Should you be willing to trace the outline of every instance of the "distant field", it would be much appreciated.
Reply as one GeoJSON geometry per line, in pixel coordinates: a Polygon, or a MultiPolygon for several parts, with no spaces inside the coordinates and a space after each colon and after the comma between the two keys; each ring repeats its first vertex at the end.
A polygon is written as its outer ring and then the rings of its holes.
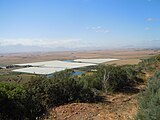
{"type": "MultiPolygon", "coordinates": [[[[25,83],[26,82],[32,78],[30,77],[36,76],[32,74],[28,74],[14,73],[13,72],[6,70],[8,71],[4,71],[6,72],[0,75],[0,81],[11,82],[25,83]]],[[[0,72],[2,72],[1,69],[0,72]]]]}
{"type": "MultiPolygon", "coordinates": [[[[14,54],[0,55],[0,65],[17,64],[21,63],[36,62],[44,61],[55,60],[64,60],[77,59],[94,58],[111,58],[122,59],[121,64],[128,63],[126,64],[130,63],[132,64],[137,63],[137,62],[139,59],[149,57],[154,55],[160,53],[160,50],[134,50],[131,49],[127,50],[105,50],[87,51],[75,51],[61,52],[57,52],[39,53],[20,53],[14,54]]],[[[120,61],[115,61],[119,64],[120,61]]]]}
{"type": "Polygon", "coordinates": [[[137,64],[142,61],[139,59],[123,59],[121,60],[120,60],[108,62],[105,64],[111,64],[124,65],[128,65],[126,64],[132,65],[137,64]]]}

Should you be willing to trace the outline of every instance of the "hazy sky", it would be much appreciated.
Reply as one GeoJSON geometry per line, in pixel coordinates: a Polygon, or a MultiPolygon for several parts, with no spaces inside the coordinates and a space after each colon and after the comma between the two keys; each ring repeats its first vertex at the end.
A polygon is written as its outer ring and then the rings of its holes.
{"type": "Polygon", "coordinates": [[[160,47],[160,0],[0,0],[0,52],[16,52],[27,51],[29,48],[29,51],[50,50],[63,50],[101,48],[112,48],[139,47],[160,47]]]}

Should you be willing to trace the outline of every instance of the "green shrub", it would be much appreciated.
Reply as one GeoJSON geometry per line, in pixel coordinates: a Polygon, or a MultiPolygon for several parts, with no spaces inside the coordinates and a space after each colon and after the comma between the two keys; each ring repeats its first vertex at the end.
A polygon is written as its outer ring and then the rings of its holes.
{"type": "Polygon", "coordinates": [[[50,108],[61,104],[68,103],[74,101],[87,102],[94,101],[94,93],[89,88],[85,88],[84,85],[79,83],[77,78],[74,78],[74,76],[72,76],[72,71],[70,71],[66,70],[55,74],[54,75],[52,78],[40,77],[35,77],[25,85],[25,87],[30,95],[33,97],[31,98],[41,104],[44,108],[44,110],[46,110],[50,108]]]}
{"type": "Polygon", "coordinates": [[[98,92],[101,91],[110,92],[119,91],[125,88],[126,87],[134,87],[135,85],[140,83],[144,81],[138,77],[139,71],[136,70],[136,67],[131,65],[122,66],[106,65],[108,66],[102,65],[100,65],[96,68],[97,70],[98,71],[91,75],[84,75],[79,78],[79,82],[83,84],[84,84],[84,86],[98,92]]]}
{"type": "Polygon", "coordinates": [[[157,66],[160,66],[160,54],[155,56],[154,56],[147,59],[143,59],[142,62],[141,61],[138,65],[140,70],[144,72],[154,72],[158,69],[160,68],[157,66]]]}
{"type": "Polygon", "coordinates": [[[148,82],[148,84],[146,90],[139,95],[139,109],[137,115],[135,119],[138,120],[158,120],[160,117],[160,72],[157,72],[148,82]]]}
{"type": "Polygon", "coordinates": [[[34,109],[35,107],[33,105],[34,102],[30,99],[30,97],[27,92],[24,88],[18,85],[11,83],[0,83],[0,119],[5,120],[19,120],[32,119],[36,119],[34,118],[38,115],[34,115],[37,113],[35,113],[36,109],[34,109]]]}
{"type": "Polygon", "coordinates": [[[122,66],[114,66],[112,65],[104,66],[100,65],[102,66],[98,66],[97,71],[95,75],[96,79],[101,82],[101,86],[100,88],[105,91],[108,92],[118,91],[124,88],[125,87],[133,85],[134,80],[133,79],[132,73],[129,74],[128,71],[129,73],[128,69],[127,69],[122,66]]]}

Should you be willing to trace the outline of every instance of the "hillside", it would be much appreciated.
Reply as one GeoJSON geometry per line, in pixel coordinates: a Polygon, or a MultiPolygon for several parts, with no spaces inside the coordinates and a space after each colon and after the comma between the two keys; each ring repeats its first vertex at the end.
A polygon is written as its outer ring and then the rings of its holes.
{"type": "MultiPolygon", "coordinates": [[[[107,120],[123,120],[134,119],[137,113],[138,107],[137,98],[140,91],[144,91],[145,89],[146,83],[145,83],[137,85],[134,89],[128,89],[128,91],[126,91],[110,94],[105,95],[105,100],[101,103],[73,103],[65,105],[60,106],[49,110],[49,115],[44,119],[49,120],[107,120]]],[[[145,72],[144,78],[147,79],[152,76],[153,76],[155,72],[160,71],[160,55],[147,59],[145,59],[137,65],[139,70],[140,68],[142,72],[145,72]]]]}
{"type": "MultiPolygon", "coordinates": [[[[95,71],[91,71],[91,69],[87,68],[85,73],[78,75],[73,76],[74,70],[67,70],[60,72],[54,73],[54,76],[50,77],[42,76],[35,75],[30,78],[26,78],[25,82],[12,81],[4,81],[4,80],[0,82],[0,97],[1,95],[0,104],[0,119],[5,120],[18,120],[16,119],[22,120],[27,119],[31,120],[35,119],[44,120],[107,120],[123,120],[134,119],[137,114],[137,111],[139,111],[139,106],[138,97],[140,92],[145,91],[147,85],[148,87],[148,79],[156,73],[160,71],[160,55],[156,55],[148,58],[143,58],[139,64],[135,65],[106,65],[102,64],[94,67],[95,71]]],[[[16,77],[19,77],[18,73],[16,77]]]]}

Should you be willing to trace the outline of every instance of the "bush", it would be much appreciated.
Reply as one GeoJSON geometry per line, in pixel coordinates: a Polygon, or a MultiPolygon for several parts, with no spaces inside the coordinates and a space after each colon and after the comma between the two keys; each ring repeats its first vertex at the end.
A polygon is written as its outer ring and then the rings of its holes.
{"type": "Polygon", "coordinates": [[[143,82],[143,80],[138,77],[138,71],[137,71],[135,66],[129,65],[122,66],[106,65],[108,66],[102,65],[100,65],[96,67],[97,70],[98,71],[93,74],[89,75],[84,75],[79,78],[80,79],[79,82],[83,84],[84,84],[85,87],[92,89],[92,90],[97,92],[104,91],[107,93],[108,92],[120,91],[125,88],[128,87],[133,87],[138,84],[143,82]]]}
{"type": "MultiPolygon", "coordinates": [[[[95,75],[96,79],[101,82],[101,86],[98,87],[101,88],[106,92],[111,92],[118,91],[124,88],[125,87],[133,85],[134,81],[133,78],[132,73],[130,73],[129,75],[128,71],[129,73],[128,69],[127,69],[122,66],[114,66],[112,65],[104,66],[100,65],[102,66],[98,66],[97,71],[95,75]]],[[[133,72],[132,71],[132,69],[130,69],[130,72],[133,72]]]]}
{"type": "Polygon", "coordinates": [[[140,70],[146,72],[154,72],[159,69],[160,61],[160,54],[155,56],[154,56],[147,59],[143,59],[142,62],[141,61],[138,65],[140,70]]]}
{"type": "Polygon", "coordinates": [[[72,75],[74,71],[67,70],[66,71],[55,73],[53,77],[51,78],[44,77],[40,76],[33,77],[30,81],[26,83],[21,86],[16,84],[10,83],[0,83],[0,119],[5,120],[31,120],[36,119],[36,118],[41,116],[50,108],[58,105],[67,103],[75,101],[84,102],[92,102],[95,100],[95,96],[94,92],[83,84],[77,81],[79,80],[79,79],[72,75]]]}
{"type": "Polygon", "coordinates": [[[139,95],[139,109],[137,115],[135,119],[138,120],[158,120],[160,117],[160,72],[157,72],[148,82],[148,84],[146,90],[139,95]]]}
{"type": "Polygon", "coordinates": [[[144,81],[142,77],[141,77],[143,73],[141,73],[141,70],[140,72],[138,66],[134,65],[123,65],[125,66],[121,66],[123,70],[125,70],[128,80],[129,78],[130,85],[135,86],[133,85],[137,85],[143,83],[144,83],[144,81]]]}
{"type": "Polygon", "coordinates": [[[21,86],[11,83],[0,83],[0,119],[5,120],[19,120],[32,119],[36,119],[34,118],[38,115],[35,115],[35,111],[37,111],[33,108],[35,108],[33,105],[34,102],[30,99],[30,97],[25,89],[21,86]]]}
{"type": "Polygon", "coordinates": [[[72,71],[69,71],[68,70],[54,74],[53,78],[39,77],[34,77],[31,81],[26,84],[25,83],[25,87],[30,95],[31,95],[33,100],[37,101],[39,103],[43,106],[43,110],[46,110],[50,108],[58,105],[67,103],[75,101],[83,102],[87,102],[94,101],[94,93],[90,90],[92,89],[86,88],[85,89],[84,84],[80,84],[77,80],[79,79],[73,77],[72,75],[72,71]]]}

